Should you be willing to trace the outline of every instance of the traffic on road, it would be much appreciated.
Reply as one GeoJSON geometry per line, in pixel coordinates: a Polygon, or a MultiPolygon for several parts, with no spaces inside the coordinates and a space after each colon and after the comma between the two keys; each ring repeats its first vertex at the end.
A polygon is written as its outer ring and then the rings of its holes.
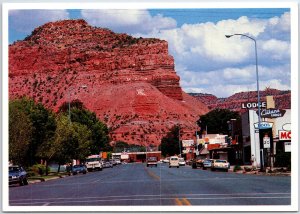
{"type": "Polygon", "coordinates": [[[130,206],[151,205],[173,205],[177,206],[186,205],[287,205],[291,204],[291,178],[288,176],[272,176],[240,174],[233,173],[226,170],[219,170],[213,171],[200,168],[193,169],[192,165],[181,165],[177,167],[179,160],[171,160],[176,158],[172,157],[167,161],[157,161],[157,167],[147,167],[147,163],[136,163],[120,164],[115,167],[107,167],[101,171],[92,171],[85,174],[80,172],[73,176],[68,176],[63,178],[21,186],[16,185],[9,188],[9,206],[117,206],[126,205],[130,206]],[[176,165],[176,167],[170,167],[170,165],[176,165]]]}

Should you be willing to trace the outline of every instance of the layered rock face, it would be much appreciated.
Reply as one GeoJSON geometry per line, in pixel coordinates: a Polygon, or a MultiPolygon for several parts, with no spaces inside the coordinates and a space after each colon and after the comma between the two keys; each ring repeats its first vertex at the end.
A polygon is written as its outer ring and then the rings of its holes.
{"type": "Polygon", "coordinates": [[[112,140],[120,140],[136,144],[150,144],[159,145],[161,139],[173,125],[179,124],[186,130],[186,138],[196,130],[196,121],[200,115],[209,111],[205,105],[188,95],[182,92],[179,82],[180,78],[175,74],[173,57],[168,54],[168,45],[166,41],[155,39],[134,38],[125,34],[117,34],[107,29],[93,27],[88,25],[84,20],[65,20],[46,24],[35,29],[30,36],[21,41],[16,42],[9,47],[9,89],[10,99],[26,96],[30,97],[56,111],[65,102],[78,99],[90,110],[95,112],[97,116],[109,126],[112,140]]]}

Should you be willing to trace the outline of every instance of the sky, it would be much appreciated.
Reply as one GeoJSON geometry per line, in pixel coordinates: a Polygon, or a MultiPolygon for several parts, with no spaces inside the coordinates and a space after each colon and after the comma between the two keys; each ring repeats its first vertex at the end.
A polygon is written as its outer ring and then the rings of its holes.
{"type": "Polygon", "coordinates": [[[126,33],[135,37],[156,38],[168,41],[170,54],[174,57],[176,74],[180,77],[180,85],[185,92],[214,94],[218,97],[227,97],[242,91],[256,91],[257,85],[255,51],[254,41],[246,37],[240,36],[234,36],[226,39],[225,35],[244,34],[255,39],[257,43],[259,86],[261,90],[269,87],[281,90],[291,90],[291,42],[290,38],[291,28],[290,12],[289,8],[272,8],[252,9],[248,8],[222,9],[143,9],[93,10],[89,9],[75,10],[9,10],[9,43],[23,39],[37,27],[47,22],[66,19],[83,19],[93,26],[108,28],[118,33],[126,33]]]}

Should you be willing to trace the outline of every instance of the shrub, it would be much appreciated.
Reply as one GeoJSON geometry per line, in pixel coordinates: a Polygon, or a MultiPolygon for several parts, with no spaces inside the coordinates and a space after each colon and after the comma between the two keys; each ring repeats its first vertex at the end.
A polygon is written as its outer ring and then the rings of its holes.
{"type": "MultiPolygon", "coordinates": [[[[45,174],[46,174],[46,166],[42,164],[37,164],[33,165],[30,169],[30,171],[32,171],[35,175],[39,175],[41,176],[45,174]]],[[[48,171],[49,173],[50,169],[48,166],[48,171]]]]}
{"type": "Polygon", "coordinates": [[[235,165],[233,171],[235,172],[241,170],[242,170],[241,166],[239,165],[235,165]]]}
{"type": "Polygon", "coordinates": [[[248,172],[252,171],[252,167],[244,167],[245,172],[248,172]]]}

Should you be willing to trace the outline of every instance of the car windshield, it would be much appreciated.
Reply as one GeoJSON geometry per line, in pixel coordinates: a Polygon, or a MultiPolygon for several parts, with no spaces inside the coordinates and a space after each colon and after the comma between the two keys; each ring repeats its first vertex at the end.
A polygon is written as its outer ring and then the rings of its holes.
{"type": "Polygon", "coordinates": [[[179,161],[183,162],[184,160],[184,158],[179,158],[179,161]]]}
{"type": "Polygon", "coordinates": [[[212,160],[206,160],[203,162],[212,162],[212,160]]]}
{"type": "Polygon", "coordinates": [[[217,160],[214,162],[219,163],[226,163],[228,161],[224,160],[217,160]]]}
{"type": "Polygon", "coordinates": [[[178,160],[178,158],[171,158],[171,160],[178,160]]]}
{"type": "Polygon", "coordinates": [[[150,157],[149,156],[148,161],[157,161],[157,158],[155,157],[150,157]]]}
{"type": "Polygon", "coordinates": [[[77,168],[83,167],[83,165],[75,165],[72,167],[77,168]]]}
{"type": "Polygon", "coordinates": [[[9,167],[9,172],[16,172],[21,171],[20,167],[9,167]]]}
{"type": "Polygon", "coordinates": [[[86,163],[87,162],[100,161],[102,159],[98,158],[90,158],[86,159],[86,163]]]}

